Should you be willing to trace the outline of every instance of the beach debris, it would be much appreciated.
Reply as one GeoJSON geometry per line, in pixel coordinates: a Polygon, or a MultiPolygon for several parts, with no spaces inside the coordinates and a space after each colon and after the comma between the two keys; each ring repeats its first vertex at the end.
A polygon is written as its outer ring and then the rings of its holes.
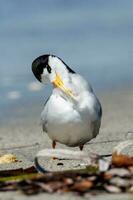
{"type": "Polygon", "coordinates": [[[129,177],[131,174],[129,170],[131,169],[119,168],[111,168],[113,169],[109,169],[107,172],[108,175],[117,176],[118,175],[120,177],[129,177]]]}
{"type": "Polygon", "coordinates": [[[112,156],[112,164],[116,165],[114,166],[121,167],[121,166],[123,167],[126,166],[124,167],[129,166],[133,166],[133,157],[131,157],[124,155],[120,154],[120,155],[114,153],[112,156]]]}
{"type": "Polygon", "coordinates": [[[106,185],[104,186],[107,191],[111,193],[118,193],[123,192],[120,190],[122,189],[118,187],[113,185],[106,185]]]}
{"type": "Polygon", "coordinates": [[[15,155],[11,154],[3,154],[5,155],[1,155],[0,158],[0,164],[13,163],[18,161],[15,155]]]}
{"type": "Polygon", "coordinates": [[[110,165],[110,161],[105,159],[106,158],[101,157],[100,159],[99,157],[98,163],[98,167],[100,172],[103,172],[108,170],[110,165]]]}
{"type": "Polygon", "coordinates": [[[113,177],[110,181],[111,184],[119,187],[125,187],[126,188],[132,185],[133,185],[133,180],[129,179],[124,178],[126,179],[124,179],[120,177],[116,176],[117,177],[113,177]]]}
{"type": "Polygon", "coordinates": [[[129,166],[133,166],[133,156],[124,155],[122,152],[123,150],[129,146],[133,145],[133,140],[126,140],[126,141],[119,143],[114,149],[112,155],[112,164],[118,167],[122,167],[121,166],[123,167],[126,166],[124,167],[129,166]]]}
{"type": "MultiPolygon", "coordinates": [[[[95,155],[91,153],[89,157],[87,152],[79,152],[74,151],[74,153],[68,150],[62,150],[51,151],[43,150],[38,153],[36,157],[35,163],[35,167],[33,166],[29,168],[25,169],[19,168],[21,169],[0,171],[0,191],[16,191],[18,190],[22,192],[27,195],[32,195],[37,194],[42,192],[53,193],[65,193],[72,192],[77,195],[84,195],[96,192],[122,193],[126,192],[127,193],[133,193],[133,166],[132,162],[127,162],[126,166],[120,159],[120,165],[118,165],[118,161],[114,156],[122,156],[121,150],[126,147],[130,143],[126,141],[126,142],[118,144],[114,151],[113,149],[112,158],[112,161],[110,162],[101,156],[95,155]],[[87,160],[89,164],[83,169],[62,171],[48,171],[40,165],[38,160],[40,156],[44,156],[44,153],[46,157],[52,156],[64,158],[64,155],[68,159],[75,157],[75,159],[79,159],[83,161],[87,160]],[[39,170],[43,173],[38,173],[39,170]],[[113,161],[114,157],[116,162],[113,161]],[[42,168],[41,170],[38,168],[42,168]]],[[[125,155],[123,156],[126,161],[131,159],[132,157],[125,155]]],[[[63,161],[59,161],[62,165],[63,161]]]]}
{"type": "Polygon", "coordinates": [[[93,187],[94,183],[88,179],[89,180],[86,179],[84,180],[79,181],[74,184],[73,185],[71,188],[72,191],[85,192],[89,190],[93,187]]]}
{"type": "Polygon", "coordinates": [[[37,171],[35,167],[33,166],[31,166],[31,167],[23,169],[23,168],[12,169],[8,170],[0,170],[0,182],[3,177],[8,177],[10,181],[10,177],[23,175],[26,174],[30,174],[37,173],[37,171]]]}
{"type": "Polygon", "coordinates": [[[65,149],[44,149],[40,151],[39,151],[36,156],[34,161],[35,165],[36,168],[38,172],[45,173],[49,170],[42,166],[41,165],[39,161],[40,156],[41,157],[46,158],[55,158],[69,160],[80,160],[81,162],[80,166],[86,167],[90,166],[94,166],[95,168],[99,168],[99,171],[105,171],[109,168],[110,162],[101,156],[98,155],[93,153],[90,153],[82,151],[76,151],[65,149]]]}
{"type": "MultiPolygon", "coordinates": [[[[6,182],[5,180],[5,176],[3,173],[3,180],[1,174],[0,179],[0,191],[16,191],[18,190],[23,192],[24,194],[29,195],[37,194],[41,192],[45,192],[52,193],[56,192],[59,193],[73,192],[78,195],[85,195],[86,193],[90,193],[95,191],[99,191],[100,192],[104,191],[112,193],[129,192],[133,192],[133,181],[132,174],[128,168],[126,169],[129,173],[128,177],[127,175],[120,176],[116,172],[111,174],[111,169],[109,174],[107,170],[107,172],[100,172],[92,173],[83,169],[82,171],[78,170],[63,171],[57,172],[48,172],[44,174],[37,173],[34,167],[23,170],[21,169],[17,170],[17,176],[14,176],[14,180],[12,174],[10,171],[10,176],[6,177],[6,182]]],[[[116,168],[119,170],[122,168],[116,168]]],[[[16,171],[13,171],[13,175],[14,173],[16,171]]],[[[112,170],[115,169],[114,167],[112,170]]]]}

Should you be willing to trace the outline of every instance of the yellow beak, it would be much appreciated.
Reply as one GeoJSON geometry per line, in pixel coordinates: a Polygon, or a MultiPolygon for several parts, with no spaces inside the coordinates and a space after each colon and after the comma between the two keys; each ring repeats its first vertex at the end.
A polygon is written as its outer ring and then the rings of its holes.
{"type": "Polygon", "coordinates": [[[71,90],[65,87],[63,82],[61,78],[57,73],[56,76],[56,77],[54,81],[53,82],[54,86],[60,88],[62,90],[68,95],[73,98],[74,98],[74,96],[71,90]]]}

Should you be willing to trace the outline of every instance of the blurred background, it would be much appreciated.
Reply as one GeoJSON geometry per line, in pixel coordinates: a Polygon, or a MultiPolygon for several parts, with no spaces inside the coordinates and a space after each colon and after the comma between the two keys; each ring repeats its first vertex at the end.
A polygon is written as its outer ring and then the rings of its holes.
{"type": "Polygon", "coordinates": [[[43,105],[46,98],[50,93],[49,87],[43,88],[41,84],[37,83],[31,71],[31,62],[37,57],[43,54],[49,53],[54,54],[62,58],[72,69],[86,77],[86,78],[92,85],[95,91],[101,93],[100,92],[112,90],[118,88],[127,88],[133,85],[133,0],[83,0],[85,1],[77,0],[25,0],[21,1],[15,0],[0,0],[0,117],[3,118],[5,113],[9,114],[5,116],[13,117],[10,111],[30,106],[34,103],[43,105]]]}

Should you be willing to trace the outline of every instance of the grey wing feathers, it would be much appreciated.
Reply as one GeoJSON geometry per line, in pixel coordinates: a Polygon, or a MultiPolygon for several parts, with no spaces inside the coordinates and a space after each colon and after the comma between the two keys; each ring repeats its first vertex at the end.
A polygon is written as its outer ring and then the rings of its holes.
{"type": "Polygon", "coordinates": [[[93,133],[93,137],[96,137],[99,132],[100,127],[101,125],[102,111],[102,107],[98,99],[97,100],[98,103],[96,108],[97,112],[96,110],[97,114],[97,120],[93,122],[93,128],[94,126],[93,133]]]}
{"type": "Polygon", "coordinates": [[[93,128],[94,126],[93,133],[93,137],[96,137],[98,135],[101,123],[101,120],[93,122],[93,128]]]}
{"type": "Polygon", "coordinates": [[[43,122],[42,125],[43,131],[47,133],[47,128],[46,124],[47,126],[47,121],[43,122]]]}
{"type": "Polygon", "coordinates": [[[98,113],[100,119],[102,116],[102,108],[100,102],[99,103],[99,108],[98,113]]]}
{"type": "Polygon", "coordinates": [[[48,106],[47,105],[49,98],[48,98],[45,103],[44,106],[44,108],[41,114],[41,121],[42,127],[44,132],[47,132],[47,112],[48,106]]]}

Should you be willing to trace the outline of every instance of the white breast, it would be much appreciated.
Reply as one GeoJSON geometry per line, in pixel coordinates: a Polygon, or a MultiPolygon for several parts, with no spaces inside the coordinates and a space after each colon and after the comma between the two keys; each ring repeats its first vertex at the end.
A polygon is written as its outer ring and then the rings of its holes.
{"type": "Polygon", "coordinates": [[[47,121],[46,127],[47,125],[47,133],[50,138],[63,144],[65,144],[69,146],[78,146],[85,143],[94,137],[93,135],[94,127],[93,123],[95,119],[94,120],[95,116],[94,104],[93,106],[91,102],[91,105],[89,109],[90,102],[89,104],[89,99],[84,102],[86,102],[84,105],[82,100],[82,104],[77,104],[76,106],[70,101],[68,101],[57,94],[59,93],[53,93],[50,98],[47,104],[47,110],[46,107],[42,113],[42,120],[44,124],[47,121]]]}

